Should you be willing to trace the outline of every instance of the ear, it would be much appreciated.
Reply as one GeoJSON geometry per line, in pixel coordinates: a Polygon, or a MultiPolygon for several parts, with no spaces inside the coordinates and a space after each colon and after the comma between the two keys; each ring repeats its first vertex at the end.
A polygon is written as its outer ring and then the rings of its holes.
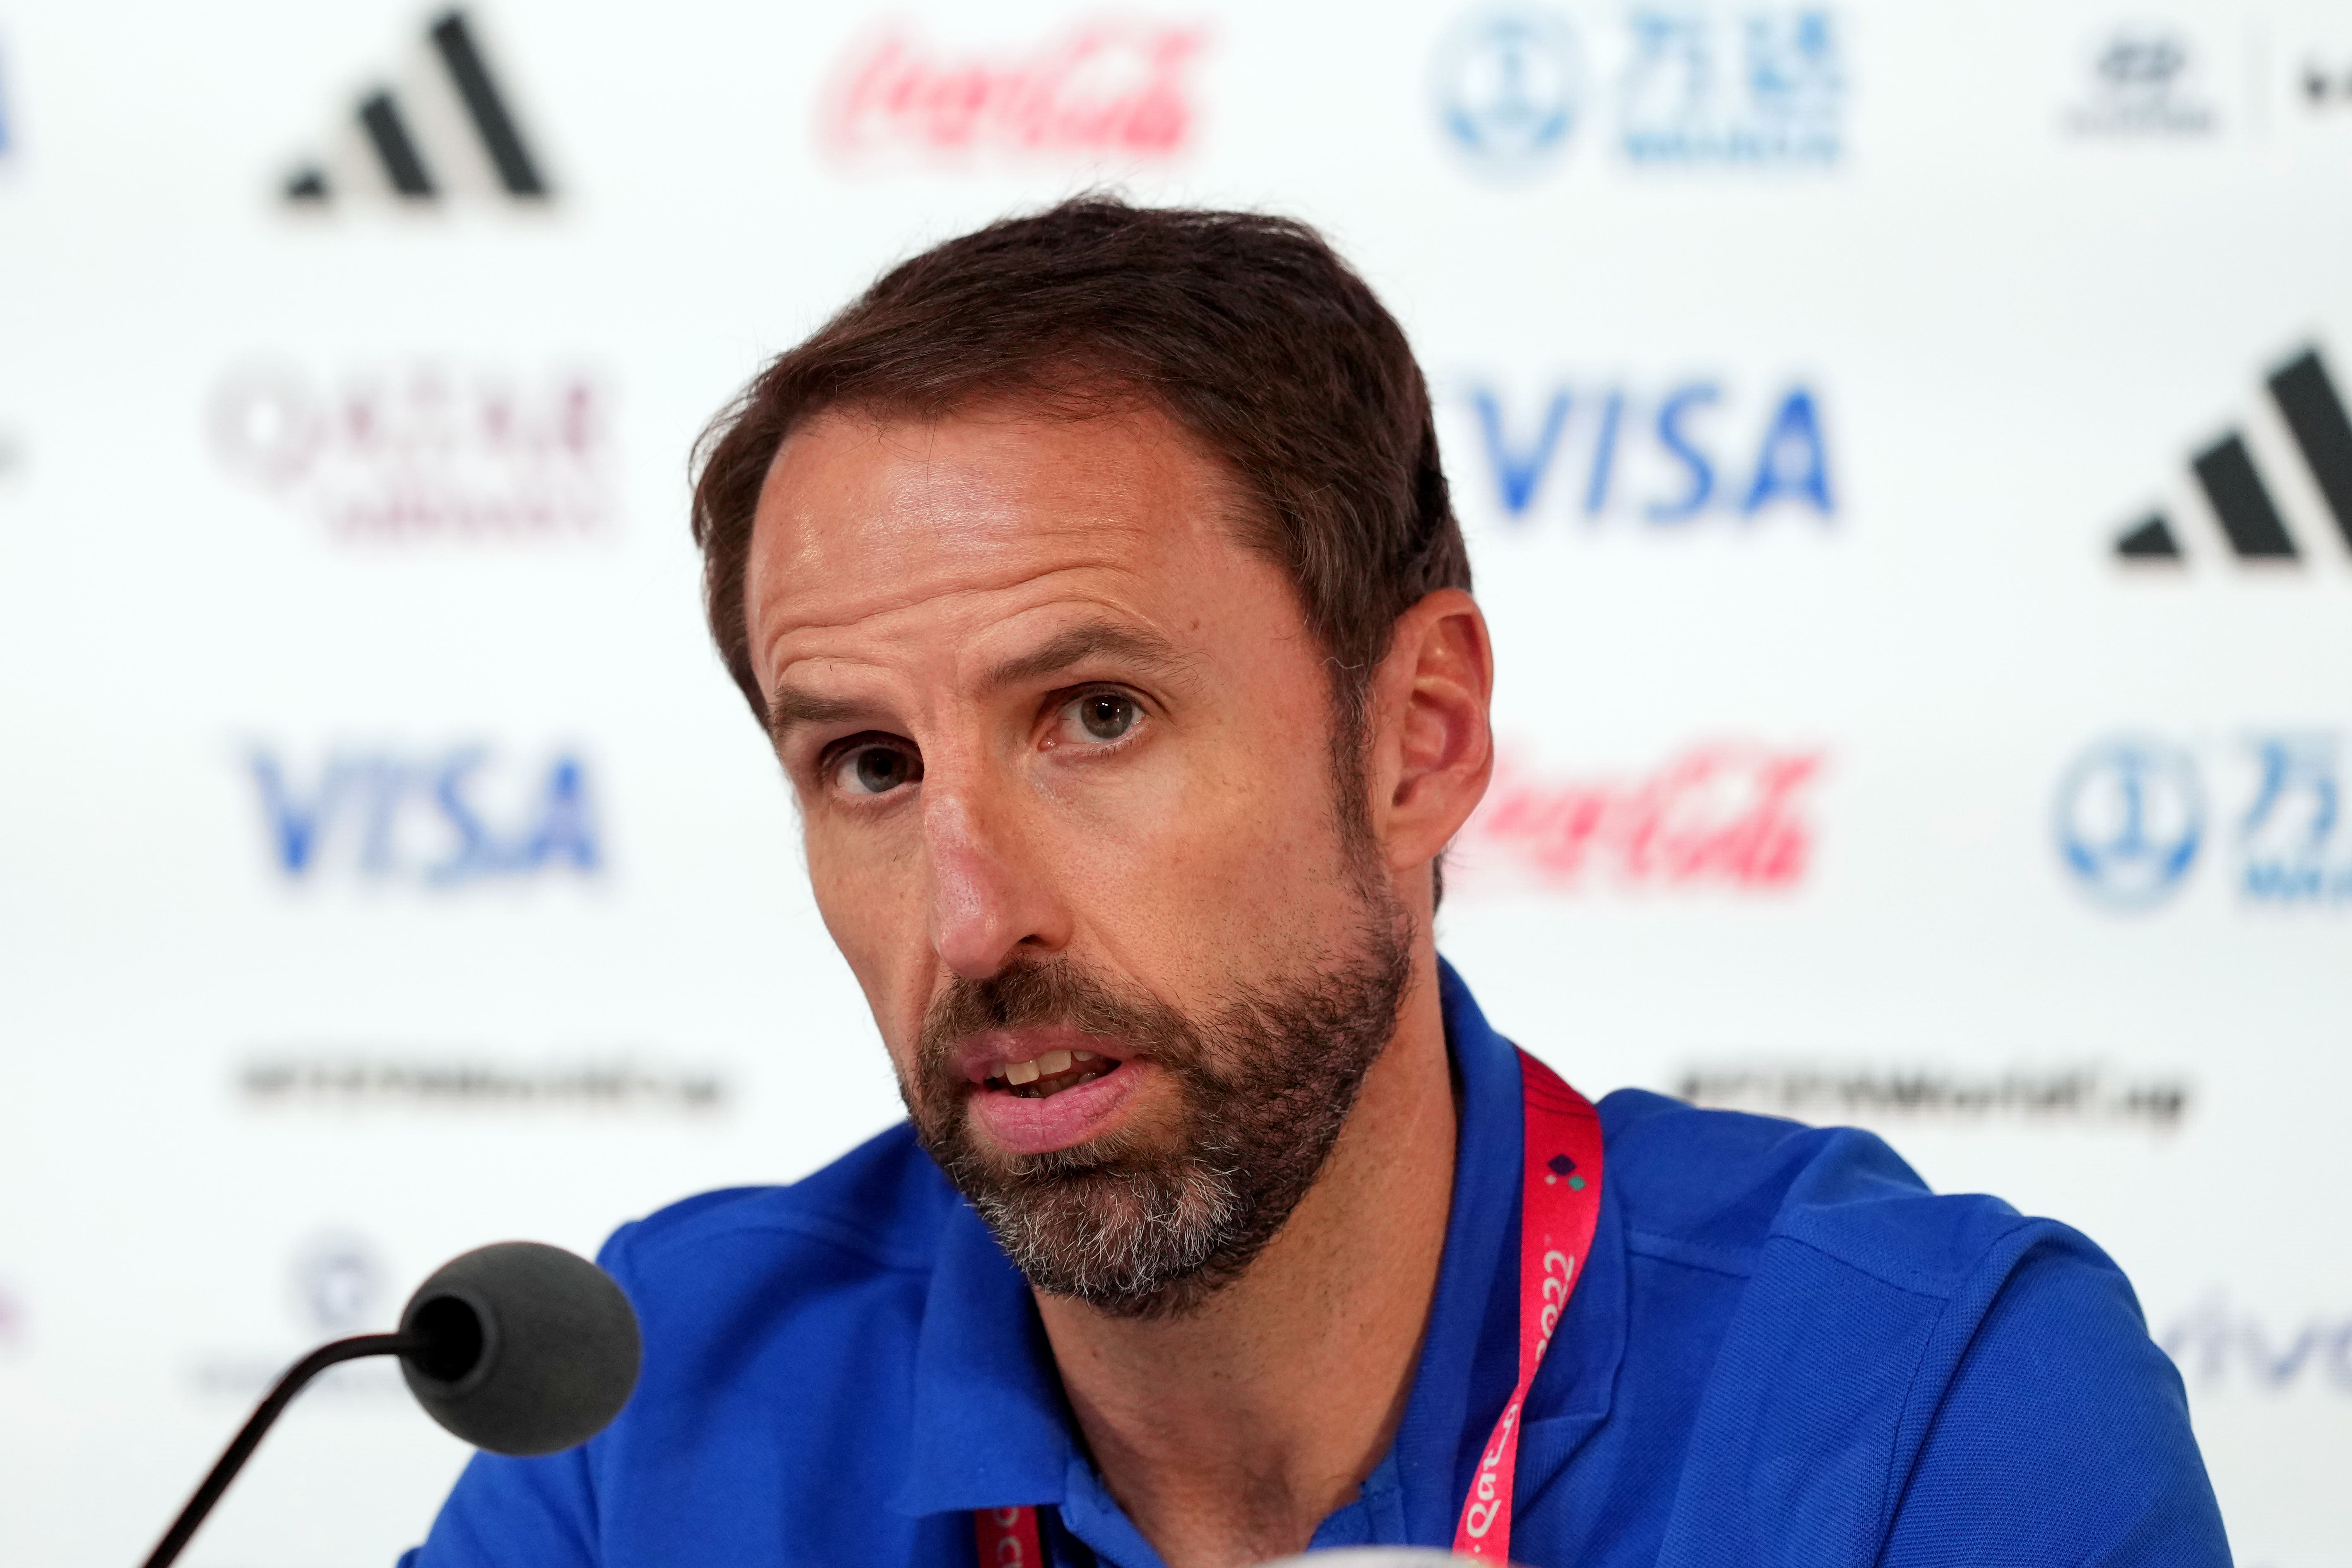
{"type": "Polygon", "coordinates": [[[1402,885],[1411,870],[1425,866],[1442,851],[1484,796],[1495,760],[1489,714],[1493,673],[1491,641],[1481,611],[1466,591],[1448,587],[1428,594],[1397,620],[1389,651],[1373,679],[1370,817],[1390,868],[1402,885]]]}

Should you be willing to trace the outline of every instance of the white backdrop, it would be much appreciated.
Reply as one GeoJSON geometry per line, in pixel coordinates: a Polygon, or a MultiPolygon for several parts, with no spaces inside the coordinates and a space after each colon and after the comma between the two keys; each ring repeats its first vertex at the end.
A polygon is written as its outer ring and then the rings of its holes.
{"type": "MultiPolygon", "coordinates": [[[[1507,773],[1461,846],[1441,938],[1500,1025],[1595,1095],[1623,1083],[1884,1131],[1940,1187],[1990,1190],[2084,1227],[2122,1262],[2183,1374],[2240,1560],[2286,1568],[2352,1563],[2352,1264],[2339,1131],[2352,1096],[2352,825],[2340,820],[2352,694],[2352,557],[2326,486],[2352,468],[2316,384],[2352,384],[2352,11],[2338,5],[1359,4],[604,5],[481,0],[463,26],[512,135],[499,144],[411,4],[0,4],[0,1561],[105,1565],[142,1555],[272,1372],[315,1339],[387,1323],[415,1279],[456,1250],[509,1235],[592,1248],[614,1224],[696,1189],[803,1174],[898,1114],[879,1045],[805,893],[784,789],[699,630],[684,511],[689,440],[732,389],[893,259],[992,217],[1107,180],[1144,199],[1269,206],[1322,224],[1405,321],[1439,393],[1449,465],[1499,647],[1507,773]]],[[[287,1419],[188,1558],[211,1568],[380,1563],[419,1535],[463,1456],[376,1372],[322,1386],[287,1419]]]]}

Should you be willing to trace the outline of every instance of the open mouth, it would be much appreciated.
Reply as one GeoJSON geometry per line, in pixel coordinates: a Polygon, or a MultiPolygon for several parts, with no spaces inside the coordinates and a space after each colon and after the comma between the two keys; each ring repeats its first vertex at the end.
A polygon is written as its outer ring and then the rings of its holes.
{"type": "Polygon", "coordinates": [[[1119,1061],[1085,1049],[1055,1049],[1025,1061],[997,1064],[988,1074],[984,1086],[1024,1099],[1045,1099],[1109,1074],[1119,1067],[1119,1061]]]}

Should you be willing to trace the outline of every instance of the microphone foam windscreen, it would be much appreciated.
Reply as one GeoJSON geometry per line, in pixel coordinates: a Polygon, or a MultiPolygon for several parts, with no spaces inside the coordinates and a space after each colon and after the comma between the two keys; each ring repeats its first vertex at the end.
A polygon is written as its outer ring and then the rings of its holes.
{"type": "Polygon", "coordinates": [[[404,1377],[419,1403],[444,1427],[470,1444],[495,1452],[523,1457],[552,1453],[586,1441],[616,1417],[634,1389],[641,1362],[641,1338],[635,1312],[616,1283],[592,1262],[557,1247],[529,1242],[505,1242],[470,1251],[445,1265],[420,1287],[404,1310],[399,1330],[432,1340],[431,1348],[401,1356],[404,1377]]]}

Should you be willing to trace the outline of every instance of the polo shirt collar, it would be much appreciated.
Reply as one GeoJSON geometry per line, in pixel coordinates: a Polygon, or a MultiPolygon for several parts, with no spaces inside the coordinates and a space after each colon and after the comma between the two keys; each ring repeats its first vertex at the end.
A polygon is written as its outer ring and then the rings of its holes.
{"type": "MultiPolygon", "coordinates": [[[[1391,1451],[1355,1500],[1329,1515],[1312,1541],[1316,1548],[1364,1544],[1449,1545],[1479,1458],[1517,1383],[1520,1301],[1518,1267],[1524,1118],[1518,1049],[1490,1026],[1456,971],[1439,960],[1440,1004],[1460,1097],[1454,1178],[1444,1251],[1421,1360],[1391,1451]]],[[[1606,1417],[1625,1345],[1627,1283],[1619,1188],[1604,1180],[1596,1237],[1570,1305],[1529,1395],[1523,1417],[1517,1500],[1523,1507],[1549,1485],[1573,1452],[1606,1417]]]]}
{"type": "MultiPolygon", "coordinates": [[[[1441,1007],[1460,1097],[1455,1177],[1444,1255],[1424,1347],[1393,1449],[1363,1497],[1333,1513],[1315,1538],[1317,1546],[1392,1541],[1400,1521],[1410,1541],[1448,1542],[1473,1468],[1516,1381],[1518,1310],[1517,1253],[1523,1128],[1517,1049],[1488,1025],[1455,971],[1440,959],[1441,1007]]],[[[1074,1505],[1083,1513],[1117,1511],[1087,1469],[1030,1289],[972,1209],[959,1200],[944,1227],[915,1357],[908,1468],[892,1508],[910,1516],[1016,1505],[1074,1505]]],[[[1551,1425],[1544,1447],[1562,1456],[1604,1416],[1623,1347],[1624,1259],[1613,1188],[1604,1182],[1601,1224],[1586,1271],[1528,1403],[1528,1420],[1551,1425]]],[[[1068,1522],[1099,1542],[1102,1525],[1133,1534],[1123,1516],[1086,1531],[1075,1516],[1068,1522]]]]}
{"type": "Polygon", "coordinates": [[[891,1504],[897,1511],[917,1517],[950,1510],[1062,1503],[1071,1462],[1078,1456],[1051,1351],[1027,1284],[970,1205],[957,1199],[943,1232],[927,1298],[914,1363],[910,1449],[905,1480],[891,1504]]]}

